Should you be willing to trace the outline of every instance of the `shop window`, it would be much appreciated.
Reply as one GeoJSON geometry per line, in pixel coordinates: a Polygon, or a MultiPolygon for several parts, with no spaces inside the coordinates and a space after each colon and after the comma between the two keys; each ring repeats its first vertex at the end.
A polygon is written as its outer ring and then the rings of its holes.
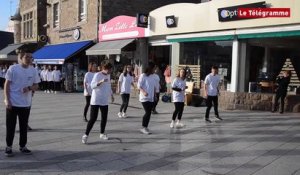
{"type": "Polygon", "coordinates": [[[53,6],[53,28],[55,28],[59,26],[59,3],[55,3],[53,6]]]}
{"type": "Polygon", "coordinates": [[[23,15],[23,37],[24,39],[28,39],[33,38],[33,12],[30,12],[23,15]]]}
{"type": "Polygon", "coordinates": [[[79,0],[79,22],[81,21],[85,21],[87,16],[87,0],[79,0]]]}

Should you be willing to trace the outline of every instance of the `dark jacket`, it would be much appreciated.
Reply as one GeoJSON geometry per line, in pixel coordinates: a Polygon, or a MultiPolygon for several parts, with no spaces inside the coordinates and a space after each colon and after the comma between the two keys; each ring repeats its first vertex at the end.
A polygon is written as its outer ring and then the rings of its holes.
{"type": "Polygon", "coordinates": [[[276,81],[278,85],[277,93],[286,93],[287,91],[288,86],[290,82],[290,76],[286,77],[278,77],[276,81]]]}

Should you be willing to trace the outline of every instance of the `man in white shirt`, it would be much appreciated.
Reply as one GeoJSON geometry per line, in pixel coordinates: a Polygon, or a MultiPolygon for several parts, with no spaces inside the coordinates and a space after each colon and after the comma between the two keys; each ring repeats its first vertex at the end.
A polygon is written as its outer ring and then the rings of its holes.
{"type": "Polygon", "coordinates": [[[221,78],[220,77],[217,73],[218,73],[218,67],[216,66],[212,66],[211,71],[211,73],[207,75],[204,82],[205,84],[204,88],[205,92],[205,95],[207,98],[206,102],[207,106],[205,118],[205,121],[211,123],[211,120],[209,119],[209,115],[212,104],[212,102],[214,106],[215,116],[217,119],[221,120],[223,119],[219,116],[218,109],[218,104],[219,86],[221,78]]]}
{"type": "Polygon", "coordinates": [[[54,83],[54,92],[56,95],[57,91],[60,91],[61,74],[60,70],[56,67],[58,66],[54,66],[54,70],[52,71],[54,83]]]}
{"type": "Polygon", "coordinates": [[[4,102],[6,106],[6,126],[7,130],[6,137],[6,142],[7,146],[5,151],[5,155],[9,157],[13,156],[12,148],[15,131],[16,121],[18,116],[19,120],[20,136],[20,143],[19,141],[20,151],[24,154],[31,154],[31,151],[26,147],[27,141],[27,132],[28,120],[30,112],[32,99],[32,92],[38,90],[38,84],[40,80],[37,72],[33,66],[31,66],[32,62],[32,57],[31,53],[21,53],[21,60],[20,64],[12,65],[8,70],[6,75],[6,79],[4,87],[4,102]]]}

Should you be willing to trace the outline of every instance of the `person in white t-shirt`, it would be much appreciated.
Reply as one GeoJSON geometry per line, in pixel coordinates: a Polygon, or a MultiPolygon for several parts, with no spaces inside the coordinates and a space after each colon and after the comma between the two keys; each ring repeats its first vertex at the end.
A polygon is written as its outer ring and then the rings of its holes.
{"type": "Polygon", "coordinates": [[[84,95],[86,100],[86,104],[84,108],[83,116],[83,120],[86,122],[88,121],[87,119],[87,115],[88,109],[90,105],[90,103],[92,92],[91,84],[93,77],[97,71],[97,64],[90,62],[88,68],[88,72],[85,74],[84,79],[84,95]]]}
{"type": "Polygon", "coordinates": [[[47,85],[47,93],[53,93],[53,88],[54,86],[53,81],[53,79],[54,81],[52,72],[52,68],[49,64],[46,75],[47,85]]]}
{"type": "Polygon", "coordinates": [[[112,64],[108,63],[105,63],[101,72],[96,73],[93,78],[91,84],[92,91],[91,102],[90,120],[88,121],[86,131],[84,135],[82,137],[82,143],[86,144],[87,142],[88,136],[92,128],[98,117],[99,108],[100,108],[101,114],[100,139],[107,140],[109,139],[105,133],[105,129],[107,121],[108,109],[109,98],[111,95],[111,101],[113,102],[114,101],[113,92],[112,94],[110,75],[112,68],[112,64]]]}
{"type": "Polygon", "coordinates": [[[55,67],[54,65],[54,70],[52,71],[53,79],[53,89],[55,94],[58,92],[56,91],[60,91],[61,84],[59,83],[61,83],[61,79],[62,77],[61,72],[56,65],[55,67]]]}
{"type": "Polygon", "coordinates": [[[174,128],[176,119],[177,117],[177,120],[176,127],[179,128],[183,127],[184,125],[181,121],[182,115],[184,108],[185,93],[186,85],[186,72],[184,69],[180,69],[176,77],[173,81],[171,86],[173,91],[172,92],[172,97],[175,108],[174,112],[173,113],[172,120],[170,126],[172,128],[174,128]]]}
{"type": "Polygon", "coordinates": [[[26,147],[27,141],[27,132],[28,120],[30,112],[32,101],[32,92],[38,90],[38,84],[40,81],[38,73],[32,65],[32,57],[31,53],[21,53],[21,64],[12,65],[8,70],[6,75],[6,79],[4,87],[4,102],[6,106],[6,126],[7,130],[6,137],[6,142],[7,146],[5,151],[5,155],[9,157],[13,155],[12,148],[15,131],[17,117],[19,118],[20,138],[19,144],[21,152],[25,154],[31,154],[31,151],[26,147]]]}
{"type": "Polygon", "coordinates": [[[42,87],[42,89],[46,94],[47,90],[47,70],[46,65],[43,65],[42,70],[40,74],[41,79],[42,83],[41,81],[42,87]]]}
{"type": "Polygon", "coordinates": [[[156,66],[152,63],[149,63],[148,67],[146,68],[144,73],[139,77],[138,84],[138,88],[140,91],[139,97],[139,101],[142,103],[145,113],[143,117],[142,126],[143,127],[140,131],[144,134],[151,134],[151,133],[148,128],[149,123],[151,115],[151,112],[153,108],[156,89],[155,90],[156,85],[156,81],[154,75],[153,75],[155,67],[156,66]]]}
{"type": "Polygon", "coordinates": [[[219,87],[221,79],[219,75],[217,74],[218,72],[218,67],[216,66],[212,66],[211,71],[211,73],[206,76],[204,83],[205,83],[204,90],[205,91],[205,95],[207,98],[206,102],[207,106],[205,117],[205,121],[211,123],[211,120],[209,119],[209,115],[212,104],[212,102],[214,106],[215,116],[217,119],[221,120],[223,119],[219,116],[218,107],[218,103],[219,87]]]}
{"type": "Polygon", "coordinates": [[[117,91],[117,93],[120,93],[122,98],[122,103],[120,109],[120,110],[118,113],[118,117],[121,118],[125,118],[127,117],[126,113],[128,106],[130,97],[131,87],[132,85],[134,88],[134,78],[131,65],[126,65],[124,68],[123,72],[119,77],[117,91]]]}

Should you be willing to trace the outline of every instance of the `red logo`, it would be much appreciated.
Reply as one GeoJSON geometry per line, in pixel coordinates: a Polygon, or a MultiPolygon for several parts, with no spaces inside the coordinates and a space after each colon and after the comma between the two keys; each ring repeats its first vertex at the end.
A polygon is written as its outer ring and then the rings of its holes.
{"type": "Polygon", "coordinates": [[[290,17],[290,8],[238,8],[238,17],[241,18],[262,18],[277,17],[281,18],[286,17],[290,17]]]}

